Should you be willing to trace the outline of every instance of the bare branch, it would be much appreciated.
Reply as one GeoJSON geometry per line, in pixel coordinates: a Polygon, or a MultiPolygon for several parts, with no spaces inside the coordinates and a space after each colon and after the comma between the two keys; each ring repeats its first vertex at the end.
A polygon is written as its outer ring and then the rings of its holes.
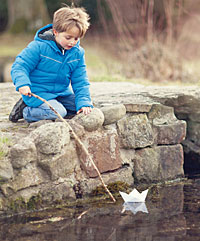
{"type": "Polygon", "coordinates": [[[78,144],[82,149],[84,152],[88,157],[92,165],[96,171],[104,188],[109,195],[113,202],[116,202],[115,198],[113,196],[109,190],[108,189],[104,182],[100,172],[95,164],[88,151],[84,145],[81,141],[80,139],[73,130],[69,123],[50,105],[46,100],[33,93],[31,93],[32,96],[36,98],[41,100],[42,102],[46,103],[55,114],[60,118],[62,122],[64,122],[69,129],[74,138],[78,144]]]}

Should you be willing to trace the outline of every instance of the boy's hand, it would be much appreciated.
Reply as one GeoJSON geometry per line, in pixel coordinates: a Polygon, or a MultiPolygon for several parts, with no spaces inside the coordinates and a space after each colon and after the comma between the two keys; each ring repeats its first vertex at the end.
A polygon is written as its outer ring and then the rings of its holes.
{"type": "Polygon", "coordinates": [[[92,108],[90,107],[83,107],[76,113],[78,114],[82,112],[84,112],[82,113],[86,115],[89,114],[92,110],[92,108]]]}
{"type": "Polygon", "coordinates": [[[31,96],[31,91],[29,86],[24,86],[20,88],[19,89],[20,94],[25,95],[27,96],[27,94],[30,98],[31,96]]]}

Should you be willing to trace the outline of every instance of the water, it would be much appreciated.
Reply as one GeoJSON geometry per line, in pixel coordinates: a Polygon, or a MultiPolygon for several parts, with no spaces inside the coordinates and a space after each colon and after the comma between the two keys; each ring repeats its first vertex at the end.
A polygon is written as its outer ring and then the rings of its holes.
{"type": "Polygon", "coordinates": [[[58,209],[49,211],[26,213],[12,217],[0,216],[0,240],[33,241],[43,241],[45,240],[52,241],[127,241],[182,241],[186,240],[191,241],[200,241],[200,179],[193,179],[184,183],[180,183],[156,187],[156,186],[151,189],[147,197],[146,206],[148,213],[138,212],[134,214],[129,210],[124,211],[121,197],[115,205],[108,200],[103,203],[93,204],[70,208],[58,209]]]}

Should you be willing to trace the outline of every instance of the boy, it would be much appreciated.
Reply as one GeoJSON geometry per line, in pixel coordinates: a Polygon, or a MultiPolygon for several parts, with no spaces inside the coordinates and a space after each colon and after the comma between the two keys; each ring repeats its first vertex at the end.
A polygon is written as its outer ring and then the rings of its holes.
{"type": "Polygon", "coordinates": [[[86,67],[84,57],[84,50],[79,44],[79,39],[84,36],[89,26],[89,17],[83,8],[63,7],[55,12],[53,18],[53,24],[50,24],[38,30],[34,39],[16,58],[11,71],[11,76],[17,91],[23,96],[15,105],[9,116],[9,120],[16,123],[19,119],[24,118],[28,122],[38,121],[43,119],[54,120],[57,118],[56,114],[44,103],[38,99],[31,96],[31,92],[47,100],[62,117],[82,112],[86,114],[90,113],[92,109],[91,99],[89,89],[89,83],[86,71],[86,67]],[[71,83],[73,93],[70,87],[71,83]]]}

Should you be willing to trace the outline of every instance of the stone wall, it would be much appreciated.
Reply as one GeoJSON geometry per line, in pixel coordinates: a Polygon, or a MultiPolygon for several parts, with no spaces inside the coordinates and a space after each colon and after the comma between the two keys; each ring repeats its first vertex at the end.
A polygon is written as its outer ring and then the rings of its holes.
{"type": "MultiPolygon", "coordinates": [[[[172,180],[184,176],[183,165],[183,149],[181,143],[186,138],[186,121],[177,119],[174,113],[174,108],[159,103],[155,101],[135,102],[126,99],[125,103],[121,104],[107,101],[103,103],[99,100],[95,103],[95,107],[89,115],[80,114],[67,121],[88,150],[101,173],[106,184],[118,182],[124,182],[131,186],[143,183],[149,184],[168,180],[172,180]]],[[[29,125],[29,131],[26,137],[19,139],[17,143],[11,147],[9,155],[1,161],[0,168],[0,180],[1,184],[0,205],[0,209],[5,209],[14,200],[20,199],[27,202],[32,198],[40,196],[41,200],[51,204],[61,200],[66,200],[70,201],[80,198],[87,197],[95,188],[101,184],[96,172],[87,157],[76,143],[71,135],[68,127],[59,120],[53,121],[41,121],[29,125]]]]}

